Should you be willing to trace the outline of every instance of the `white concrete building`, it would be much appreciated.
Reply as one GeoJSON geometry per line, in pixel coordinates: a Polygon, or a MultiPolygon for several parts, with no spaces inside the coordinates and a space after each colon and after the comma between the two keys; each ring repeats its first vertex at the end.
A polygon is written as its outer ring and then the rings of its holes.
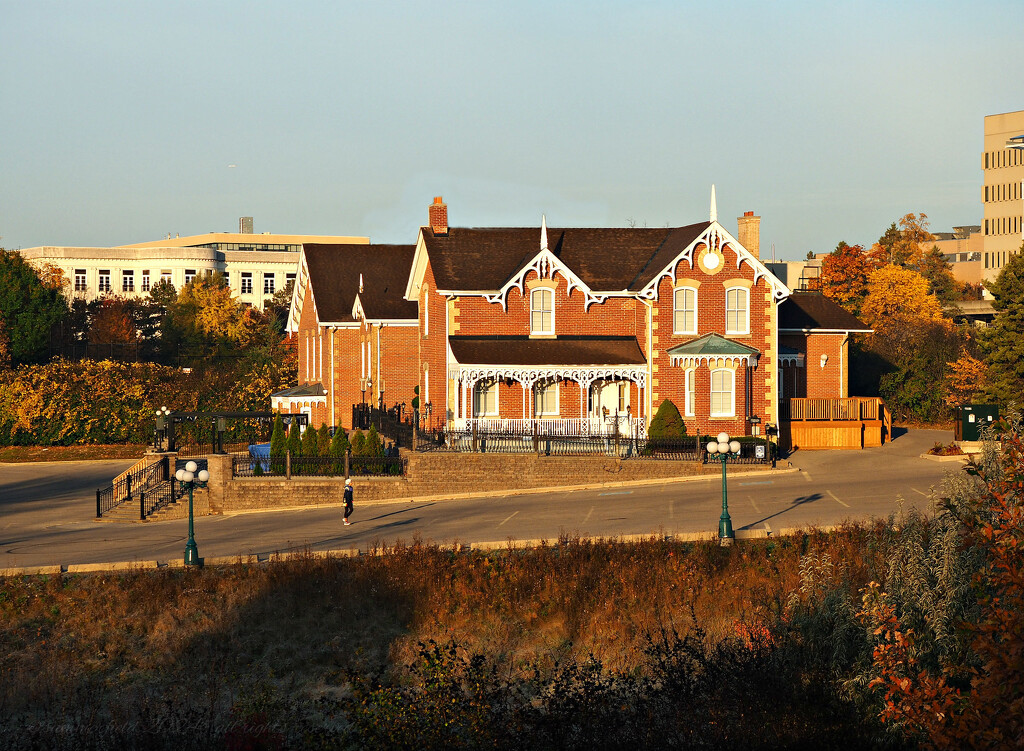
{"type": "MultiPolygon", "coordinates": [[[[116,247],[89,247],[43,246],[23,249],[19,251],[26,260],[38,267],[48,264],[60,267],[68,281],[67,294],[70,300],[79,297],[89,300],[105,294],[133,297],[148,295],[152,286],[162,279],[167,279],[179,290],[195,275],[218,271],[224,274],[235,297],[242,303],[262,308],[265,300],[296,278],[302,243],[367,244],[369,237],[261,234],[243,233],[211,233],[116,247]]],[[[241,226],[251,228],[251,218],[242,218],[241,226]]]]}

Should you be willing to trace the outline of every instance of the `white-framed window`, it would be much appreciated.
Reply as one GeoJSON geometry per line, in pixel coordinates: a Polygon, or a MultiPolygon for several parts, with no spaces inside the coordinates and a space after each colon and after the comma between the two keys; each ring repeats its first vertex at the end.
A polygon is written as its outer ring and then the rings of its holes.
{"type": "Polygon", "coordinates": [[[75,269],[74,274],[74,290],[77,292],[87,291],[87,274],[86,269],[75,269]]]}
{"type": "Polygon", "coordinates": [[[264,295],[273,295],[275,292],[275,276],[272,274],[265,274],[263,278],[264,283],[263,290],[264,295]]]}
{"type": "Polygon", "coordinates": [[[134,282],[134,270],[122,270],[122,292],[134,292],[135,287],[134,282]]]}
{"type": "Polygon", "coordinates": [[[109,292],[111,288],[111,273],[109,269],[100,269],[98,272],[98,291],[102,293],[105,292],[109,292]]]}
{"type": "Polygon", "coordinates": [[[430,297],[429,292],[429,287],[425,285],[424,288],[424,337],[429,336],[429,301],[430,297]]]}
{"type": "Polygon", "coordinates": [[[493,379],[479,381],[474,385],[473,394],[473,417],[496,417],[498,414],[498,381],[493,379]]]}
{"type": "Polygon", "coordinates": [[[620,382],[618,385],[618,413],[621,415],[625,415],[629,406],[629,398],[630,388],[628,382],[620,382]]]}
{"type": "Polygon", "coordinates": [[[681,287],[674,290],[673,330],[677,334],[697,334],[697,289],[681,287]]]}
{"type": "Polygon", "coordinates": [[[749,308],[749,290],[742,287],[726,289],[726,334],[746,334],[750,333],[749,308]]]}
{"type": "Polygon", "coordinates": [[[142,270],[141,279],[141,291],[146,292],[150,291],[151,287],[150,274],[150,270],[142,270]]]}
{"type": "Polygon", "coordinates": [[[225,284],[229,289],[231,285],[230,280],[230,271],[225,271],[221,273],[225,284]]]}
{"type": "Polygon", "coordinates": [[[172,270],[161,270],[160,275],[160,281],[170,284],[172,283],[172,270]]]}
{"type": "Polygon", "coordinates": [[[685,393],[684,416],[691,417],[695,415],[696,389],[696,371],[692,368],[685,370],[685,393]]]}
{"type": "Polygon", "coordinates": [[[717,369],[711,371],[710,417],[735,417],[735,393],[734,389],[735,371],[728,369],[717,369]]]}
{"type": "Polygon", "coordinates": [[[559,415],[559,408],[557,383],[554,381],[538,382],[534,388],[534,409],[535,417],[550,417],[559,415]]]}
{"type": "Polygon", "coordinates": [[[189,284],[196,277],[197,273],[195,269],[185,269],[184,274],[184,284],[189,284]]]}
{"type": "Polygon", "coordinates": [[[554,312],[553,307],[554,289],[539,286],[531,291],[531,335],[554,335],[554,312]]]}
{"type": "Polygon", "coordinates": [[[253,283],[252,272],[241,272],[241,294],[252,294],[253,288],[253,283]]]}

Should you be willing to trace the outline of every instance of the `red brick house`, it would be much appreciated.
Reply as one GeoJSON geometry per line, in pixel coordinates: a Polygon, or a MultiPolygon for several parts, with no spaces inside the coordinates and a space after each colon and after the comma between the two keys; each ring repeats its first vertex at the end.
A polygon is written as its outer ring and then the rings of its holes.
{"type": "MultiPolygon", "coordinates": [[[[305,246],[288,328],[299,337],[300,388],[323,395],[317,403],[290,402],[287,391],[275,396],[275,406],[308,409],[313,421],[351,426],[351,404],[410,404],[418,384],[423,419],[430,428],[465,429],[475,424],[492,429],[591,434],[618,431],[642,435],[662,400],[673,400],[691,432],[749,434],[753,425],[779,423],[780,376],[835,397],[846,394],[845,339],[821,327],[782,329],[792,292],[758,259],[757,219],[750,212],[739,219],[739,230],[750,249],[717,222],[713,193],[710,220],[675,228],[548,228],[463,228],[448,226],[447,206],[437,197],[414,246],[305,246]],[[829,357],[828,383],[817,376],[796,377],[821,353],[829,357]]],[[[821,311],[838,307],[826,299],[821,311]]]]}
{"type": "Polygon", "coordinates": [[[310,414],[310,424],[352,426],[352,404],[389,405],[410,400],[417,381],[418,322],[417,303],[403,298],[415,248],[411,245],[342,245],[308,244],[303,247],[289,316],[288,331],[298,338],[298,387],[272,395],[272,409],[310,414]]]}

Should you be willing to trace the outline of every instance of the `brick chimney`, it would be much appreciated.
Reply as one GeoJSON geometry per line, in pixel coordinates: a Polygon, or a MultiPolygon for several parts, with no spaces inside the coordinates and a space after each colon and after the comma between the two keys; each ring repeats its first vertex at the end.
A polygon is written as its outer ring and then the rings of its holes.
{"type": "Polygon", "coordinates": [[[754,257],[759,259],[759,229],[761,217],[755,216],[753,211],[746,211],[743,215],[737,219],[738,225],[738,239],[741,245],[754,255],[754,257]]]}
{"type": "Polygon", "coordinates": [[[429,208],[429,224],[434,235],[448,235],[448,223],[447,206],[443,201],[442,196],[436,196],[433,203],[429,208]]]}

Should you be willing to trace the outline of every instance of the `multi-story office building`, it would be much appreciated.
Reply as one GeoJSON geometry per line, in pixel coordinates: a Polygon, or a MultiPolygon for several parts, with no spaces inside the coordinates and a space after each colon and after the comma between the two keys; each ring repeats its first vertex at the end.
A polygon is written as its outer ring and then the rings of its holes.
{"type": "Polygon", "coordinates": [[[244,216],[240,221],[240,233],[210,233],[115,247],[66,247],[44,246],[19,250],[26,259],[38,267],[48,263],[60,267],[68,281],[67,296],[71,298],[79,297],[89,300],[104,294],[131,296],[148,295],[152,286],[162,279],[168,280],[179,290],[196,275],[218,271],[224,274],[233,293],[242,303],[261,308],[265,301],[296,278],[303,243],[367,244],[370,238],[353,236],[312,236],[306,235],[252,234],[252,218],[244,216]]]}
{"type": "Polygon", "coordinates": [[[982,196],[984,210],[982,231],[983,235],[982,272],[985,278],[994,278],[1012,255],[1020,250],[1024,237],[1024,150],[1024,110],[987,116],[984,119],[984,148],[982,159],[984,181],[982,196]]]}

